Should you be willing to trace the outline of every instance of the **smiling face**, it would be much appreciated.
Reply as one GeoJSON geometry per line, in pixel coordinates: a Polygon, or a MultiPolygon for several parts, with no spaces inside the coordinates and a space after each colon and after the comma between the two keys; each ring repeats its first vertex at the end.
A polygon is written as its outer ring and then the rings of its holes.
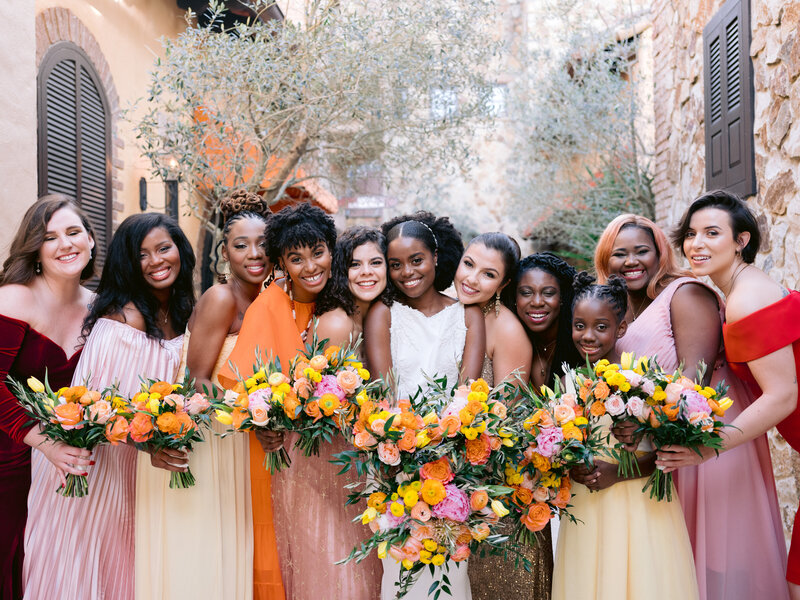
{"type": "Polygon", "coordinates": [[[181,264],[179,250],[166,229],[162,227],[156,227],[147,234],[141,243],[139,256],[142,274],[146,283],[155,290],[167,290],[174,284],[180,272],[181,264]]]}
{"type": "Polygon", "coordinates": [[[435,256],[421,240],[411,237],[401,236],[393,240],[388,244],[387,253],[387,259],[391,280],[400,292],[409,298],[418,298],[433,287],[435,279],[435,256]]]}
{"type": "Polygon", "coordinates": [[[54,212],[48,223],[39,253],[39,260],[44,275],[69,278],[79,277],[91,258],[91,251],[95,243],[85,228],[79,216],[72,209],[64,207],[54,212]]]}
{"type": "Polygon", "coordinates": [[[532,332],[542,334],[557,327],[561,306],[561,296],[559,283],[556,277],[539,269],[532,269],[527,271],[521,276],[517,286],[516,295],[517,314],[525,326],[532,332]]]}
{"type": "Polygon", "coordinates": [[[726,211],[718,208],[709,207],[697,211],[691,216],[690,225],[682,244],[683,251],[689,262],[693,273],[698,276],[727,274],[737,264],[737,250],[741,250],[749,241],[750,237],[749,233],[741,233],[738,241],[735,239],[730,217],[726,211]]]}
{"type": "Polygon", "coordinates": [[[253,217],[238,220],[231,225],[226,242],[222,249],[223,258],[229,262],[232,275],[245,282],[253,284],[261,284],[266,277],[269,270],[269,262],[266,256],[265,222],[253,217]]]}
{"type": "Polygon", "coordinates": [[[618,318],[610,304],[598,298],[588,297],[577,302],[573,309],[572,332],[572,339],[583,359],[588,358],[592,364],[609,356],[614,349],[616,340],[624,334],[626,327],[626,322],[618,323],[618,318]]]}
{"type": "Polygon", "coordinates": [[[379,246],[373,242],[365,242],[354,249],[348,270],[349,289],[356,299],[363,302],[372,302],[385,290],[387,282],[387,271],[386,260],[379,246]]]}
{"type": "Polygon", "coordinates": [[[301,302],[313,302],[319,293],[323,289],[329,278],[332,258],[329,248],[324,242],[318,242],[312,247],[306,246],[284,250],[281,255],[283,269],[292,280],[294,298],[301,302]]]}
{"type": "Polygon", "coordinates": [[[473,243],[464,252],[455,275],[454,284],[458,298],[464,305],[477,304],[484,304],[492,299],[503,286],[505,275],[505,267],[502,255],[499,251],[488,248],[481,243],[473,243]]]}
{"type": "Polygon", "coordinates": [[[608,267],[609,274],[616,274],[624,278],[630,292],[645,291],[650,281],[658,272],[659,259],[652,236],[646,230],[636,226],[630,226],[622,229],[615,239],[608,267]]]}

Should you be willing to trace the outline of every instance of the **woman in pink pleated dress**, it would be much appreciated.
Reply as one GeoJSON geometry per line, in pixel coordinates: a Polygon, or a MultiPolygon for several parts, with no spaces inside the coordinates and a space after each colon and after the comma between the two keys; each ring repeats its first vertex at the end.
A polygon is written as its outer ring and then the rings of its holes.
{"type": "MultiPolygon", "coordinates": [[[[117,382],[120,396],[131,396],[140,389],[140,377],[172,380],[180,362],[183,332],[194,305],[192,275],[195,259],[189,242],[174,220],[162,214],[146,213],[126,218],[112,239],[97,294],[84,324],[84,335],[88,336],[72,382],[100,389],[117,382]]],[[[59,477],[54,467],[35,449],[32,461],[32,484],[28,502],[29,516],[25,537],[26,560],[24,570],[26,600],[132,600],[134,596],[134,516],[136,451],[131,445],[101,445],[94,452],[95,465],[89,468],[89,495],[83,498],[65,498],[55,493],[59,477]]],[[[163,450],[152,457],[153,465],[172,470],[184,470],[188,460],[184,453],[163,450]]]]}

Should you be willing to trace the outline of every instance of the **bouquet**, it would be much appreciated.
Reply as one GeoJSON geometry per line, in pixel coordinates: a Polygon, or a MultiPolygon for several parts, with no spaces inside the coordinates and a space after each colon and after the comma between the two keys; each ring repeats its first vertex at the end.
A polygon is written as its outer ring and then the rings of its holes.
{"type": "MultiPolygon", "coordinates": [[[[576,371],[580,398],[590,415],[598,418],[606,414],[611,418],[612,426],[629,421],[640,422],[645,408],[645,400],[652,395],[655,385],[650,377],[644,376],[649,364],[647,357],[636,358],[632,353],[623,353],[620,363],[611,363],[604,358],[593,367],[576,371]]],[[[618,443],[612,448],[606,448],[604,452],[618,461],[618,475],[627,478],[641,476],[636,454],[625,449],[618,443]]]]}
{"type": "MultiPolygon", "coordinates": [[[[101,391],[91,390],[82,385],[62,388],[56,391],[52,391],[46,376],[44,383],[31,376],[25,385],[9,377],[9,384],[30,419],[29,423],[38,423],[41,433],[51,440],[63,443],[73,447],[91,450],[100,444],[107,443],[116,444],[126,439],[128,432],[128,422],[124,415],[126,404],[124,400],[116,395],[116,388],[110,387],[101,391]]],[[[64,497],[85,497],[88,493],[87,476],[66,473],[66,484],[61,484],[56,491],[64,497]]]]}
{"type": "MultiPolygon", "coordinates": [[[[640,430],[651,438],[657,450],[669,444],[688,447],[700,454],[699,447],[710,447],[718,453],[724,444],[720,432],[727,425],[720,420],[734,402],[726,396],[728,386],[721,382],[714,388],[702,385],[681,375],[680,370],[673,374],[666,374],[654,363],[645,375],[655,384],[652,395],[646,399],[645,408],[640,418],[640,430]]],[[[650,498],[672,500],[672,473],[663,473],[658,467],[648,479],[642,491],[650,490],[650,498]]],[[[707,366],[701,362],[698,369],[697,381],[702,381],[707,366]]]]}
{"type": "MultiPolygon", "coordinates": [[[[233,390],[226,390],[222,398],[212,397],[210,401],[219,422],[232,427],[232,431],[247,431],[259,429],[271,431],[287,431],[295,428],[294,422],[300,416],[301,404],[287,376],[282,373],[279,359],[269,360],[265,363],[260,359],[260,353],[257,348],[253,372],[245,378],[241,377],[233,390]]],[[[275,451],[265,453],[264,467],[272,474],[291,465],[290,458],[285,448],[281,448],[275,451]]]]}
{"type": "Polygon", "coordinates": [[[333,436],[339,433],[349,434],[359,406],[363,402],[370,390],[380,390],[383,382],[369,383],[370,374],[357,359],[354,352],[358,344],[344,348],[333,346],[325,347],[327,340],[318,341],[315,337],[293,361],[290,368],[292,388],[300,401],[301,409],[294,421],[294,427],[301,435],[296,445],[302,449],[305,455],[318,454],[321,441],[331,442],[333,436]]]}
{"type": "MultiPolygon", "coordinates": [[[[344,560],[361,560],[375,549],[381,559],[390,556],[401,564],[397,598],[403,597],[426,567],[435,575],[434,566],[449,568],[449,561],[464,561],[481,545],[499,549],[508,538],[497,533],[498,521],[510,513],[502,499],[513,493],[513,489],[502,485],[506,466],[517,451],[514,432],[505,426],[509,420],[506,407],[489,389],[485,381],[477,380],[469,386],[447,386],[445,379],[434,381],[411,400],[402,400],[394,408],[384,399],[370,398],[362,400],[353,430],[354,451],[339,453],[333,462],[340,464],[344,473],[355,463],[357,472],[370,483],[353,483],[349,503],[367,502],[360,521],[370,526],[373,534],[344,560]]],[[[450,593],[449,581],[445,573],[431,587],[428,593],[450,593]]]]}
{"type": "MultiPolygon", "coordinates": [[[[210,404],[203,394],[196,393],[187,375],[182,383],[172,384],[164,381],[150,380],[143,380],[141,391],[130,400],[128,409],[130,417],[129,438],[139,449],[145,449],[152,452],[167,448],[180,450],[185,449],[191,450],[192,444],[203,440],[199,427],[208,427],[210,419],[210,404]]],[[[171,472],[169,488],[186,488],[195,485],[195,479],[190,469],[185,472],[171,472]]]]}

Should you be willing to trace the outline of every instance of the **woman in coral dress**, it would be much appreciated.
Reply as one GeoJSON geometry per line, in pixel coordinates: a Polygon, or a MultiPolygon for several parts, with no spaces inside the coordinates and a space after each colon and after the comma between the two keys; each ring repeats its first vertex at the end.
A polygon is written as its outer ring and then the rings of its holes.
{"type": "MultiPolygon", "coordinates": [[[[695,467],[685,467],[675,473],[674,482],[683,510],[693,548],[701,600],[747,600],[753,598],[787,599],[788,592],[781,578],[785,563],[785,549],[767,438],[763,435],[711,461],[695,467]],[[755,557],[752,551],[754,547],[760,549],[755,557]]],[[[752,396],[731,371],[721,352],[721,313],[716,295],[701,282],[677,269],[673,253],[665,235],[650,220],[624,214],[610,223],[598,244],[595,267],[601,275],[633,273],[627,292],[638,310],[628,312],[629,326],[627,332],[617,343],[617,351],[657,357],[659,365],[668,371],[675,371],[683,361],[685,375],[695,377],[697,360],[703,359],[708,364],[707,379],[712,387],[723,380],[730,386],[728,394],[735,402],[726,414],[726,421],[731,422],[753,401],[752,396]]]]}
{"type": "MultiPolygon", "coordinates": [[[[191,276],[195,257],[185,236],[173,219],[161,214],[147,213],[126,218],[112,239],[96,297],[83,328],[88,336],[71,384],[85,384],[98,390],[116,383],[120,395],[129,397],[140,390],[140,377],[172,380],[180,359],[183,331],[194,304],[191,276]]],[[[33,456],[28,528],[25,533],[26,560],[24,568],[26,600],[74,600],[99,599],[132,600],[134,596],[134,515],[136,451],[131,445],[101,445],[94,452],[94,465],[88,469],[89,495],[83,498],[64,498],[54,492],[58,484],[59,472],[36,450],[33,456]]],[[[169,450],[153,455],[153,462],[171,470],[185,470],[187,457],[169,450]]],[[[137,553],[147,553],[149,548],[140,548],[137,553]]]]}
{"type": "MultiPolygon", "coordinates": [[[[695,275],[709,277],[726,297],[724,336],[727,357],[735,371],[750,385],[755,399],[733,419],[731,428],[724,431],[725,440],[722,458],[763,435],[774,425],[794,449],[800,448],[800,411],[797,406],[797,377],[800,353],[797,292],[789,292],[752,264],[759,249],[760,233],[756,219],[745,203],[726,191],[708,192],[694,201],[682,219],[673,236],[673,242],[682,249],[695,275]]],[[[702,458],[688,448],[668,447],[659,452],[659,464],[667,471],[688,465],[695,465],[714,456],[713,452],[704,449],[702,458]]],[[[795,523],[786,571],[790,597],[800,598],[800,534],[795,523]]],[[[767,567],[763,549],[743,536],[738,543],[750,549],[751,573],[767,567]]],[[[741,520],[734,519],[730,526],[738,528],[741,520]]],[[[739,483],[741,468],[732,477],[739,483]]],[[[778,530],[775,535],[784,541],[778,530]]]]}
{"type": "Polygon", "coordinates": [[[63,472],[82,474],[90,464],[89,451],[49,441],[32,425],[28,424],[28,417],[7,385],[7,376],[24,383],[31,375],[44,382],[46,378],[54,389],[69,385],[81,351],[80,330],[92,294],[80,284],[94,274],[94,243],[92,230],[87,218],[69,197],[56,194],[41,198],[27,211],[13,240],[0,277],[0,599],[19,599],[23,593],[23,554],[28,494],[31,478],[31,447],[37,448],[63,472]],[[58,312],[60,319],[50,318],[58,312]]]}
{"type": "MultiPolygon", "coordinates": [[[[340,592],[338,586],[346,590],[352,584],[341,577],[329,579],[319,574],[321,566],[340,559],[326,543],[336,531],[340,508],[331,506],[333,501],[324,491],[335,481],[337,469],[321,457],[306,458],[295,448],[289,448],[292,466],[270,477],[263,464],[265,454],[259,442],[250,436],[250,465],[254,531],[254,598],[258,600],[284,598],[295,600],[318,600],[322,598],[347,598],[347,592],[340,592]]],[[[336,234],[334,221],[317,207],[303,203],[283,209],[271,218],[267,236],[269,259],[287,276],[274,282],[258,296],[247,311],[235,346],[228,360],[243,374],[250,372],[258,349],[265,360],[270,356],[277,358],[286,373],[291,361],[303,346],[311,325],[316,299],[328,281],[331,263],[331,249],[335,246],[336,234]]],[[[224,366],[217,377],[225,387],[233,387],[237,380],[236,372],[229,366],[224,366]]],[[[287,438],[287,446],[295,440],[287,438]]]]}
{"type": "MultiPolygon", "coordinates": [[[[194,600],[207,597],[217,600],[250,600],[253,592],[253,534],[249,466],[249,438],[245,435],[220,436],[227,428],[213,420],[213,431],[205,433],[203,442],[196,444],[188,460],[197,484],[185,489],[169,489],[169,472],[140,462],[137,478],[137,498],[136,547],[148,549],[146,555],[139,560],[136,575],[136,597],[145,600],[194,600]]],[[[245,312],[260,291],[270,269],[266,254],[267,203],[257,194],[237,192],[221,202],[220,209],[225,219],[219,251],[229,268],[229,274],[220,276],[220,283],[207,290],[198,303],[184,335],[183,353],[179,376],[188,368],[197,389],[210,391],[217,382],[216,374],[225,364],[236,342],[245,312]]]]}

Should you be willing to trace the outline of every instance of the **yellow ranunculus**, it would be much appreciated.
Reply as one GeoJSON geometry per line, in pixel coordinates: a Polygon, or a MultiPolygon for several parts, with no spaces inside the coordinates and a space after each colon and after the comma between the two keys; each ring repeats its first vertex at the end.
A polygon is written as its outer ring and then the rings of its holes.
{"type": "Polygon", "coordinates": [[[43,383],[34,377],[29,377],[27,381],[27,385],[33,392],[38,393],[42,393],[45,391],[45,387],[43,383]]]}
{"type": "Polygon", "coordinates": [[[577,417],[574,421],[575,426],[580,426],[588,424],[588,420],[584,417],[577,417]]]}
{"type": "Polygon", "coordinates": [[[403,500],[406,507],[413,508],[417,504],[419,500],[419,496],[417,492],[412,489],[406,492],[403,496],[403,500]]]}
{"type": "Polygon", "coordinates": [[[367,390],[362,390],[357,394],[356,398],[357,404],[360,406],[369,399],[369,397],[366,391],[367,390]]]}
{"type": "Polygon", "coordinates": [[[463,426],[460,431],[468,440],[473,440],[478,437],[478,433],[477,429],[471,427],[463,426]]]}
{"type": "Polygon", "coordinates": [[[561,478],[551,471],[543,476],[539,483],[543,487],[555,488],[560,487],[561,478]]]}
{"type": "Polygon", "coordinates": [[[412,482],[410,486],[414,491],[419,492],[421,489],[423,484],[421,480],[417,480],[413,482],[412,482]]]}
{"type": "Polygon", "coordinates": [[[245,379],[245,386],[248,390],[256,386],[258,383],[256,379],[252,377],[245,379]]]}
{"type": "Polygon", "coordinates": [[[430,552],[434,552],[436,549],[438,545],[436,542],[431,539],[425,539],[423,542],[423,546],[426,551],[430,552]]]}
{"type": "Polygon", "coordinates": [[[491,509],[497,516],[501,518],[507,516],[509,513],[509,511],[500,500],[494,499],[491,503],[491,509]]]}
{"type": "Polygon", "coordinates": [[[161,399],[162,395],[156,392],[153,392],[149,394],[148,398],[151,400],[157,400],[161,399]]]}
{"type": "Polygon", "coordinates": [[[714,389],[708,386],[707,386],[698,391],[700,392],[699,393],[707,399],[708,399],[712,398],[715,394],[716,393],[714,389]]]}
{"type": "Polygon", "coordinates": [[[410,570],[414,567],[414,562],[409,559],[403,559],[402,561],[402,565],[406,570],[410,570]]]}
{"type": "Polygon", "coordinates": [[[232,425],[232,419],[231,415],[227,412],[223,410],[218,409],[214,412],[216,412],[216,417],[217,421],[224,425],[232,425]]]}
{"type": "Polygon", "coordinates": [[[362,368],[358,368],[357,372],[359,376],[362,380],[367,381],[369,380],[371,376],[370,372],[366,369],[362,368]]]}
{"type": "Polygon", "coordinates": [[[429,551],[425,550],[421,550],[420,553],[420,561],[424,563],[425,564],[429,564],[431,561],[432,553],[429,551]]]}
{"type": "Polygon", "coordinates": [[[485,431],[487,427],[487,423],[484,421],[479,425],[473,428],[474,429],[479,433],[483,433],[485,431]]]}
{"type": "Polygon", "coordinates": [[[445,556],[442,554],[437,554],[431,559],[431,563],[435,566],[441,566],[445,561],[445,556]]]}
{"type": "Polygon", "coordinates": [[[660,402],[666,399],[666,392],[660,387],[662,386],[656,386],[655,390],[652,396],[653,398],[656,402],[660,402]]]}

